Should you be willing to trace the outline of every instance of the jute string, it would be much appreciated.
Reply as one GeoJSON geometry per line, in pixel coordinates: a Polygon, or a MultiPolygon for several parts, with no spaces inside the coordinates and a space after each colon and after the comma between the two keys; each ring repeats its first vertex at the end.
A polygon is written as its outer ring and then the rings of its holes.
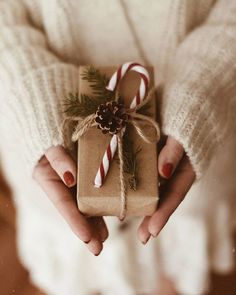
{"type": "MultiPolygon", "coordinates": [[[[140,113],[137,113],[137,111],[150,101],[153,97],[155,93],[155,88],[153,87],[148,93],[147,97],[134,109],[127,109],[127,113],[129,114],[130,118],[128,123],[132,124],[137,133],[145,142],[150,143],[157,143],[160,138],[160,128],[158,124],[155,120],[150,117],[140,113]],[[145,129],[142,125],[147,125],[147,123],[150,127],[154,127],[155,134],[149,134],[146,127],[145,129]]],[[[127,210],[127,191],[125,179],[124,165],[123,148],[123,135],[125,132],[125,127],[117,134],[118,148],[119,167],[120,189],[120,196],[121,204],[120,219],[122,220],[125,218],[127,210]]],[[[64,120],[63,124],[64,128],[68,123],[77,122],[77,124],[72,135],[72,141],[75,142],[92,127],[97,126],[97,123],[95,122],[96,114],[94,113],[83,118],[76,116],[67,116],[64,120]]]]}

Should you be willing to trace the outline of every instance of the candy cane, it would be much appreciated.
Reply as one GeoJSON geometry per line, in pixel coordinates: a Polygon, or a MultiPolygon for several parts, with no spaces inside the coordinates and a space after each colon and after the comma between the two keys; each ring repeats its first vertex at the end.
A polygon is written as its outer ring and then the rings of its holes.
{"type": "Polygon", "coordinates": [[[111,162],[113,158],[117,148],[118,142],[116,134],[115,136],[114,134],[105,152],[101,163],[96,175],[94,183],[94,186],[98,188],[101,187],[104,180],[106,176],[109,169],[110,162],[111,162]]]}
{"type": "MultiPolygon", "coordinates": [[[[141,102],[146,96],[150,80],[148,71],[144,67],[137,63],[129,62],[120,66],[116,72],[112,76],[107,87],[108,90],[113,91],[115,90],[120,82],[127,72],[132,71],[138,72],[141,78],[140,86],[137,92],[130,105],[130,109],[135,109],[141,102]]],[[[97,188],[101,187],[104,181],[109,169],[110,163],[112,160],[116,151],[118,143],[117,135],[115,133],[112,138],[105,152],[101,163],[96,175],[95,179],[94,184],[97,188]]]]}
{"type": "Polygon", "coordinates": [[[130,108],[134,108],[145,98],[148,88],[149,84],[149,80],[150,80],[148,71],[142,66],[137,63],[129,62],[120,66],[118,69],[112,76],[107,87],[108,90],[113,91],[116,89],[119,83],[126,73],[130,71],[134,71],[139,73],[141,77],[141,81],[139,89],[132,101],[130,107],[130,108]]]}

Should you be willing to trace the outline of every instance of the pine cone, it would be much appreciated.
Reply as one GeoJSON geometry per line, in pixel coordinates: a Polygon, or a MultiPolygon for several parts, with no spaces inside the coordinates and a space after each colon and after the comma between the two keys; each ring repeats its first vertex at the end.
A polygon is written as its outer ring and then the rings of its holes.
{"type": "Polygon", "coordinates": [[[98,108],[96,112],[96,116],[95,120],[98,124],[98,128],[102,130],[103,133],[117,134],[126,124],[129,118],[128,114],[127,114],[124,106],[121,102],[112,101],[104,104],[101,104],[98,108]]]}

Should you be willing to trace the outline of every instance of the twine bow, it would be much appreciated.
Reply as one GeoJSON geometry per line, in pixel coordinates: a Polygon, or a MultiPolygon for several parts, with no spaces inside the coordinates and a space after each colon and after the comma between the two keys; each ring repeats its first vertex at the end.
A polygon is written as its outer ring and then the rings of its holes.
{"type": "MultiPolygon", "coordinates": [[[[154,92],[155,94],[155,88],[152,88],[149,92],[146,98],[134,109],[127,109],[127,113],[129,114],[130,118],[128,122],[128,123],[132,124],[136,131],[145,142],[150,143],[156,143],[159,141],[160,137],[160,129],[158,124],[155,120],[150,117],[136,112],[151,100],[153,97],[154,92]],[[141,122],[145,122],[155,128],[156,134],[151,136],[145,130],[140,123],[141,122]]],[[[79,122],[78,123],[72,135],[72,141],[75,142],[92,127],[99,125],[95,122],[96,115],[94,112],[93,114],[87,116],[87,117],[83,118],[75,116],[76,117],[69,117],[68,119],[75,121],[79,122]]],[[[124,131],[124,127],[121,131],[122,137],[123,135],[124,131]]]]}

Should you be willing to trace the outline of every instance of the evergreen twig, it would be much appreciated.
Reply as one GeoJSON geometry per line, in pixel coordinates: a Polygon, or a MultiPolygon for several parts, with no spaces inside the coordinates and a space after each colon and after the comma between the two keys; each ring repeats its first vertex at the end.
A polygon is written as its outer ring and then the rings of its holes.
{"type": "Polygon", "coordinates": [[[100,103],[104,103],[115,99],[115,92],[107,90],[106,87],[108,84],[109,80],[106,75],[102,74],[99,70],[94,68],[95,67],[89,66],[91,67],[86,68],[82,75],[82,79],[88,81],[93,91],[93,93],[96,98],[96,99],[100,101],[100,103]]]}
{"type": "Polygon", "coordinates": [[[69,93],[68,97],[65,99],[64,104],[64,112],[69,116],[78,116],[83,118],[95,112],[100,104],[100,102],[94,97],[89,96],[85,94],[81,94],[79,98],[78,93],[72,94],[74,93],[69,93]]]}
{"type": "Polygon", "coordinates": [[[126,131],[123,137],[123,147],[124,167],[124,172],[129,175],[128,181],[130,189],[135,190],[137,189],[138,181],[138,173],[137,160],[137,156],[141,149],[140,147],[136,148],[136,151],[134,148],[134,144],[130,137],[130,131],[129,126],[127,126],[126,131]]]}
{"type": "Polygon", "coordinates": [[[110,101],[115,99],[115,92],[107,90],[106,87],[109,81],[106,75],[101,74],[100,71],[91,66],[91,67],[86,68],[82,75],[82,79],[87,81],[90,85],[93,91],[92,97],[86,94],[81,94],[79,98],[78,93],[72,94],[74,93],[69,93],[68,97],[65,99],[64,104],[65,113],[69,116],[76,116],[85,117],[95,112],[100,104],[110,101]]]}

